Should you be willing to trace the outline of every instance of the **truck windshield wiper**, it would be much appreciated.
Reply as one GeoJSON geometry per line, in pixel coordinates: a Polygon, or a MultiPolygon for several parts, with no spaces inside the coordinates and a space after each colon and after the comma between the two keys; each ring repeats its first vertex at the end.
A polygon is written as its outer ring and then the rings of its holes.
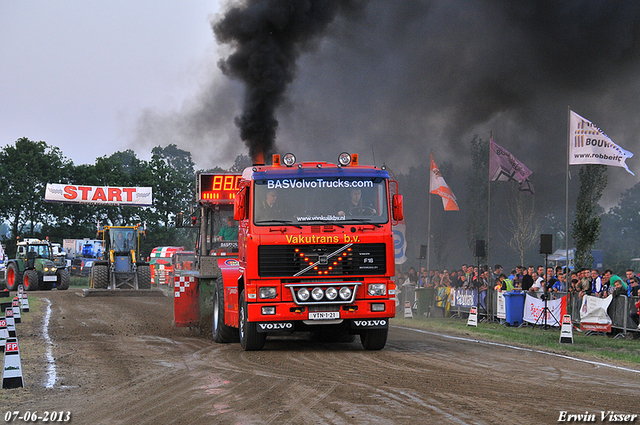
{"type": "Polygon", "coordinates": [[[314,220],[314,222],[318,222],[327,225],[333,225],[337,226],[341,228],[344,228],[344,225],[336,221],[320,220],[314,220]]]}
{"type": "Polygon", "coordinates": [[[356,222],[369,224],[379,228],[382,227],[380,224],[375,223],[368,219],[356,218],[348,218],[344,221],[350,222],[348,221],[354,221],[356,222]]]}
{"type": "Polygon", "coordinates": [[[302,229],[302,226],[293,223],[292,221],[288,220],[259,220],[261,221],[256,221],[256,224],[278,224],[289,225],[302,229]]]}

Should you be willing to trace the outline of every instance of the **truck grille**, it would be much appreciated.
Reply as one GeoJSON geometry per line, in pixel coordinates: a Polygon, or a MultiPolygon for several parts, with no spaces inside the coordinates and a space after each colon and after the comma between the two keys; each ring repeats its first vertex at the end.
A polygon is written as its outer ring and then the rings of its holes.
{"type": "Polygon", "coordinates": [[[258,247],[258,272],[261,277],[274,277],[303,276],[307,277],[353,275],[376,275],[386,273],[386,248],[384,243],[373,243],[371,244],[345,244],[291,245],[263,245],[258,247]]]}

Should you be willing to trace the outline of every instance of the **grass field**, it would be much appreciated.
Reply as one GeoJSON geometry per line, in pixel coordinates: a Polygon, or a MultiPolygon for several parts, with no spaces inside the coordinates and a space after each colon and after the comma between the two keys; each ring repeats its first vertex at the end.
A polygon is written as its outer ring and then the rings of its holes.
{"type": "Polygon", "coordinates": [[[438,318],[421,318],[407,319],[398,317],[392,320],[391,325],[405,326],[423,329],[438,333],[451,334],[532,348],[568,355],[584,355],[596,358],[605,362],[610,361],[622,362],[634,365],[640,365],[640,339],[632,339],[631,335],[625,339],[599,335],[587,336],[578,331],[574,330],[573,335],[573,344],[559,342],[560,332],[559,328],[553,328],[546,330],[539,328],[525,327],[521,328],[508,326],[497,323],[478,323],[478,327],[466,326],[466,319],[438,318]]]}

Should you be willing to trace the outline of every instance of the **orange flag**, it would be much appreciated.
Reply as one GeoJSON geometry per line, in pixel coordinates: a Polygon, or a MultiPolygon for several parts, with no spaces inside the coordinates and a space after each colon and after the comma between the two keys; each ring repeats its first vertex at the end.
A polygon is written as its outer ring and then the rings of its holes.
{"type": "Polygon", "coordinates": [[[445,212],[446,211],[458,211],[459,209],[455,196],[445,181],[433,159],[433,155],[431,153],[430,184],[430,193],[439,195],[442,199],[445,212]]]}

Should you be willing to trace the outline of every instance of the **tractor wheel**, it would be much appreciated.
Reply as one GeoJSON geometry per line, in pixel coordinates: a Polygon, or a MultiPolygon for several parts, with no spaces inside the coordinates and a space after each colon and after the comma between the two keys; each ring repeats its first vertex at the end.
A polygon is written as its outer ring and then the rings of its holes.
{"type": "Polygon", "coordinates": [[[24,287],[26,291],[34,291],[38,290],[38,274],[36,270],[26,270],[24,273],[24,287]]]}
{"type": "Polygon", "coordinates": [[[260,351],[264,346],[266,338],[266,333],[259,333],[257,330],[257,324],[254,322],[248,322],[248,318],[247,303],[244,296],[244,290],[240,295],[239,329],[240,342],[242,347],[245,351],[260,351]]]}
{"type": "Polygon", "coordinates": [[[151,270],[149,265],[138,265],[137,268],[138,285],[138,289],[151,289],[151,270]]]}
{"type": "Polygon", "coordinates": [[[109,285],[109,281],[108,266],[104,265],[93,265],[91,273],[91,278],[90,287],[96,289],[107,289],[109,285]]]}
{"type": "Polygon", "coordinates": [[[215,286],[213,301],[213,316],[212,330],[214,343],[227,343],[237,341],[237,330],[225,324],[225,308],[224,291],[222,278],[219,278],[215,286]]]}
{"type": "Polygon", "coordinates": [[[386,344],[388,332],[388,329],[371,329],[362,331],[361,338],[361,342],[363,346],[366,350],[381,350],[386,344]]]}
{"type": "Polygon", "coordinates": [[[6,283],[7,289],[10,291],[17,291],[19,285],[23,284],[23,272],[20,271],[15,263],[10,263],[7,268],[6,283]]]}
{"type": "Polygon", "coordinates": [[[57,274],[58,280],[56,287],[59,290],[66,290],[69,288],[70,282],[70,274],[69,270],[65,269],[61,269],[63,270],[58,270],[57,274]]]}

